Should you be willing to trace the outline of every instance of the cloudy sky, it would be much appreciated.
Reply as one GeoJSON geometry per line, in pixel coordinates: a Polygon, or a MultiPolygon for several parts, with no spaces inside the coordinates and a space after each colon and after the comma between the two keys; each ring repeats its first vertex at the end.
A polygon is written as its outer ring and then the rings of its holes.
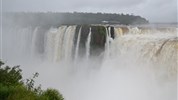
{"type": "Polygon", "coordinates": [[[6,12],[6,11],[10,12],[15,11],[19,12],[23,11],[27,12],[29,11],[36,12],[40,11],[41,12],[55,11],[53,12],[71,12],[75,11],[80,12],[96,12],[115,13],[122,13],[126,14],[126,13],[130,14],[139,15],[146,18],[147,19],[151,22],[177,22],[177,15],[178,11],[177,6],[178,5],[177,0],[2,0],[2,10],[6,12]]]}

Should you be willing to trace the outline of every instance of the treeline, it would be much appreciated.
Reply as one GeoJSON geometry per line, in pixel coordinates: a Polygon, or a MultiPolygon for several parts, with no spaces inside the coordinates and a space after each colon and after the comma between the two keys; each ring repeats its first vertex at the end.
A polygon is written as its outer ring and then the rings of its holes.
{"type": "Polygon", "coordinates": [[[57,91],[59,90],[53,89],[42,90],[40,85],[36,87],[35,86],[35,79],[38,75],[38,73],[35,73],[33,77],[28,79],[24,80],[22,76],[22,71],[19,66],[10,67],[6,65],[6,67],[2,61],[0,61],[0,100],[64,100],[63,96],[57,91]]]}
{"type": "MultiPolygon", "coordinates": [[[[113,13],[115,14],[107,13],[81,13],[77,12],[69,13],[56,13],[50,12],[46,13],[40,12],[29,12],[27,13],[23,12],[13,13],[3,13],[4,19],[8,19],[8,22],[12,22],[9,24],[15,23],[16,25],[20,25],[24,26],[28,25],[35,26],[58,26],[62,24],[99,24],[121,24],[125,25],[134,24],[145,24],[150,23],[146,19],[140,16],[125,14],[119,14],[113,13]]],[[[7,22],[7,20],[3,20],[5,21],[7,22]]],[[[8,24],[7,23],[3,23],[6,24],[8,24]]]]}

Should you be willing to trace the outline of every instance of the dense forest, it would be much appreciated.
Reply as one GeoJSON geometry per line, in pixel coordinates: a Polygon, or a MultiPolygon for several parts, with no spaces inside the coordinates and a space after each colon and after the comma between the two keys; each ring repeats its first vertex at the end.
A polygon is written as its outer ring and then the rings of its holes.
{"type": "Polygon", "coordinates": [[[28,25],[35,26],[49,26],[47,27],[55,26],[59,26],[63,24],[79,24],[77,25],[86,24],[121,24],[125,25],[134,24],[145,24],[150,23],[146,19],[140,16],[126,14],[122,14],[100,13],[81,13],[77,12],[69,13],[59,13],[50,12],[46,13],[42,12],[21,12],[15,12],[11,13],[4,13],[3,15],[4,19],[8,19],[3,21],[6,22],[3,24],[10,24],[15,23],[16,25],[20,25],[24,26],[28,25]]]}

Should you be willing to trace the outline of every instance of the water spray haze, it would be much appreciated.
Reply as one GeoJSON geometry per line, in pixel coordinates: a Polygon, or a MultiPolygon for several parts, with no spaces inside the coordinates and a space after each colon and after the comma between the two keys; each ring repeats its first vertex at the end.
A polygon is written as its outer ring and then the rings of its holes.
{"type": "MultiPolygon", "coordinates": [[[[41,28],[12,28],[13,31],[8,30],[7,34],[4,35],[4,45],[6,44],[3,55],[10,63],[20,63],[26,77],[31,74],[29,72],[37,72],[41,73],[37,82],[42,83],[44,88],[51,87],[59,89],[66,100],[177,100],[177,57],[178,43],[176,34],[177,30],[176,28],[169,28],[165,30],[157,28],[153,29],[142,27],[143,28],[132,26],[133,27],[119,26],[95,26],[98,28],[102,27],[104,30],[104,43],[101,38],[94,39],[94,30],[92,26],[90,26],[85,30],[83,26],[71,25],[67,26],[63,25],[58,28],[51,28],[39,35],[41,28]],[[102,51],[97,55],[94,55],[95,50],[101,45],[104,46],[102,51]],[[13,53],[8,49],[13,48],[13,53]],[[11,44],[16,41],[16,45],[11,44]],[[16,54],[20,51],[20,55],[16,54]],[[40,42],[41,45],[36,45],[40,42]],[[83,54],[79,51],[85,52],[83,54]],[[112,36],[114,33],[114,39],[112,36]]],[[[102,30],[97,32],[103,32],[102,30]]]]}

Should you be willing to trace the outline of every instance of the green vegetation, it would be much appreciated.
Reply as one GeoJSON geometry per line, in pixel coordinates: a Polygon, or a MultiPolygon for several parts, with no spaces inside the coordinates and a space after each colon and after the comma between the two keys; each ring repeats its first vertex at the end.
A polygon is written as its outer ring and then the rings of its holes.
{"type": "MultiPolygon", "coordinates": [[[[52,27],[57,27],[63,24],[71,25],[75,24],[76,25],[82,25],[87,24],[85,25],[94,24],[122,24],[126,25],[133,24],[145,24],[150,23],[146,19],[140,16],[134,15],[125,14],[107,13],[84,13],[80,12],[68,13],[59,13],[47,12],[49,13],[38,12],[34,13],[30,12],[27,13],[23,12],[15,13],[15,12],[13,13],[5,13],[3,14],[4,18],[8,20],[8,23],[10,25],[14,25],[12,24],[16,23],[16,25],[26,26],[30,26],[34,27],[38,26],[49,27],[54,26],[52,27]]],[[[5,23],[6,25],[7,23],[7,22],[5,23]]]]}
{"type": "Polygon", "coordinates": [[[106,35],[106,31],[105,27],[101,26],[97,26],[97,32],[103,36],[105,36],[106,35]]]}
{"type": "Polygon", "coordinates": [[[35,83],[34,79],[40,74],[36,73],[35,73],[33,77],[29,79],[25,79],[27,80],[24,82],[22,76],[22,70],[17,66],[12,67],[12,68],[8,66],[4,66],[4,64],[1,60],[0,62],[0,100],[64,100],[63,96],[57,91],[58,90],[52,89],[43,90],[42,91],[41,86],[35,87],[35,83]]]}

